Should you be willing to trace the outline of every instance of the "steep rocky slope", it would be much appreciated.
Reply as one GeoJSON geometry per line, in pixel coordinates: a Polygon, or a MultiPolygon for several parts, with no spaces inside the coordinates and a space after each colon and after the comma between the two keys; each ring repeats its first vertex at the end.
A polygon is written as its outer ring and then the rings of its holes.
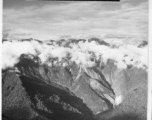
{"type": "MultiPolygon", "coordinates": [[[[116,79],[117,80],[116,84],[118,88],[120,90],[123,97],[122,103],[114,108],[114,109],[109,110],[97,115],[96,118],[98,120],[136,120],[146,120],[147,108],[147,74],[144,70],[135,68],[130,68],[126,70],[125,70],[118,75],[116,79]],[[120,85],[120,86],[118,85],[119,83],[120,85]]],[[[109,75],[106,75],[108,70],[111,70],[116,72],[115,69],[112,68],[108,69],[109,68],[108,66],[105,70],[104,75],[107,76],[109,75]]]]}

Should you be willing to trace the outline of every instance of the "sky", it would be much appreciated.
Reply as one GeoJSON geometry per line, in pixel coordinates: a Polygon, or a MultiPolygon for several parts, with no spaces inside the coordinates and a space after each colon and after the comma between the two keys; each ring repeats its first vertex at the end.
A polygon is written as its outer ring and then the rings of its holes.
{"type": "Polygon", "coordinates": [[[61,1],[36,1],[14,0],[3,0],[3,38],[15,39],[32,38],[41,39],[39,40],[55,39],[59,37],[72,36],[76,38],[83,37],[98,36],[110,39],[115,38],[119,40],[120,36],[126,38],[128,42],[134,42],[140,41],[147,40],[148,32],[148,0],[121,0],[121,2],[97,2],[67,1],[69,2],[61,1]]]}

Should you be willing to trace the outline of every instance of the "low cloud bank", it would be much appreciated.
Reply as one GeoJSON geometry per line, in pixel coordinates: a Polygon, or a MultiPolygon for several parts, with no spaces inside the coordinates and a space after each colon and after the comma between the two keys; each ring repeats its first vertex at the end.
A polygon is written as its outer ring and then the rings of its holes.
{"type": "Polygon", "coordinates": [[[31,41],[7,41],[3,42],[2,47],[2,55],[3,59],[2,64],[2,68],[5,69],[9,67],[12,67],[19,62],[19,59],[22,54],[31,54],[40,58],[41,62],[41,64],[48,64],[49,66],[58,65],[66,66],[67,65],[71,63],[69,62],[73,62],[75,63],[83,68],[92,67],[97,65],[106,64],[107,60],[111,59],[115,61],[115,65],[119,68],[125,69],[129,66],[133,66],[139,68],[147,69],[148,59],[148,47],[139,48],[139,47],[132,45],[123,45],[116,48],[111,47],[109,46],[101,45],[94,41],[90,42],[87,41],[83,42],[81,41],[77,43],[71,43],[67,46],[60,45],[56,44],[48,44],[48,42],[43,42],[41,43],[37,41],[33,40],[31,41]]]}

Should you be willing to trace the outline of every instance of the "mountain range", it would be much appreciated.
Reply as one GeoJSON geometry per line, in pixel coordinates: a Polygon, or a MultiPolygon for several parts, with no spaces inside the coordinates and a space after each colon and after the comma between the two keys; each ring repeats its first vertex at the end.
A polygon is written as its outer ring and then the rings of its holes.
{"type": "Polygon", "coordinates": [[[32,39],[26,39],[17,41],[13,40],[11,41],[3,40],[2,48],[3,52],[2,85],[2,114],[3,120],[123,120],[146,120],[147,108],[147,71],[148,67],[146,62],[146,52],[148,43],[144,41],[140,44],[136,46],[128,45],[113,45],[97,38],[92,38],[88,39],[71,39],[67,40],[63,39],[57,41],[51,40],[43,41],[32,39]]]}

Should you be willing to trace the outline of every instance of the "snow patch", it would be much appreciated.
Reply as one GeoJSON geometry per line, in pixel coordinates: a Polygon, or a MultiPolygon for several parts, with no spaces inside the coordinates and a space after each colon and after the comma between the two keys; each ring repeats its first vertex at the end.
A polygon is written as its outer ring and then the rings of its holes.
{"type": "Polygon", "coordinates": [[[115,105],[120,105],[118,104],[122,103],[123,99],[122,95],[118,95],[120,96],[116,96],[115,101],[115,105]]]}

